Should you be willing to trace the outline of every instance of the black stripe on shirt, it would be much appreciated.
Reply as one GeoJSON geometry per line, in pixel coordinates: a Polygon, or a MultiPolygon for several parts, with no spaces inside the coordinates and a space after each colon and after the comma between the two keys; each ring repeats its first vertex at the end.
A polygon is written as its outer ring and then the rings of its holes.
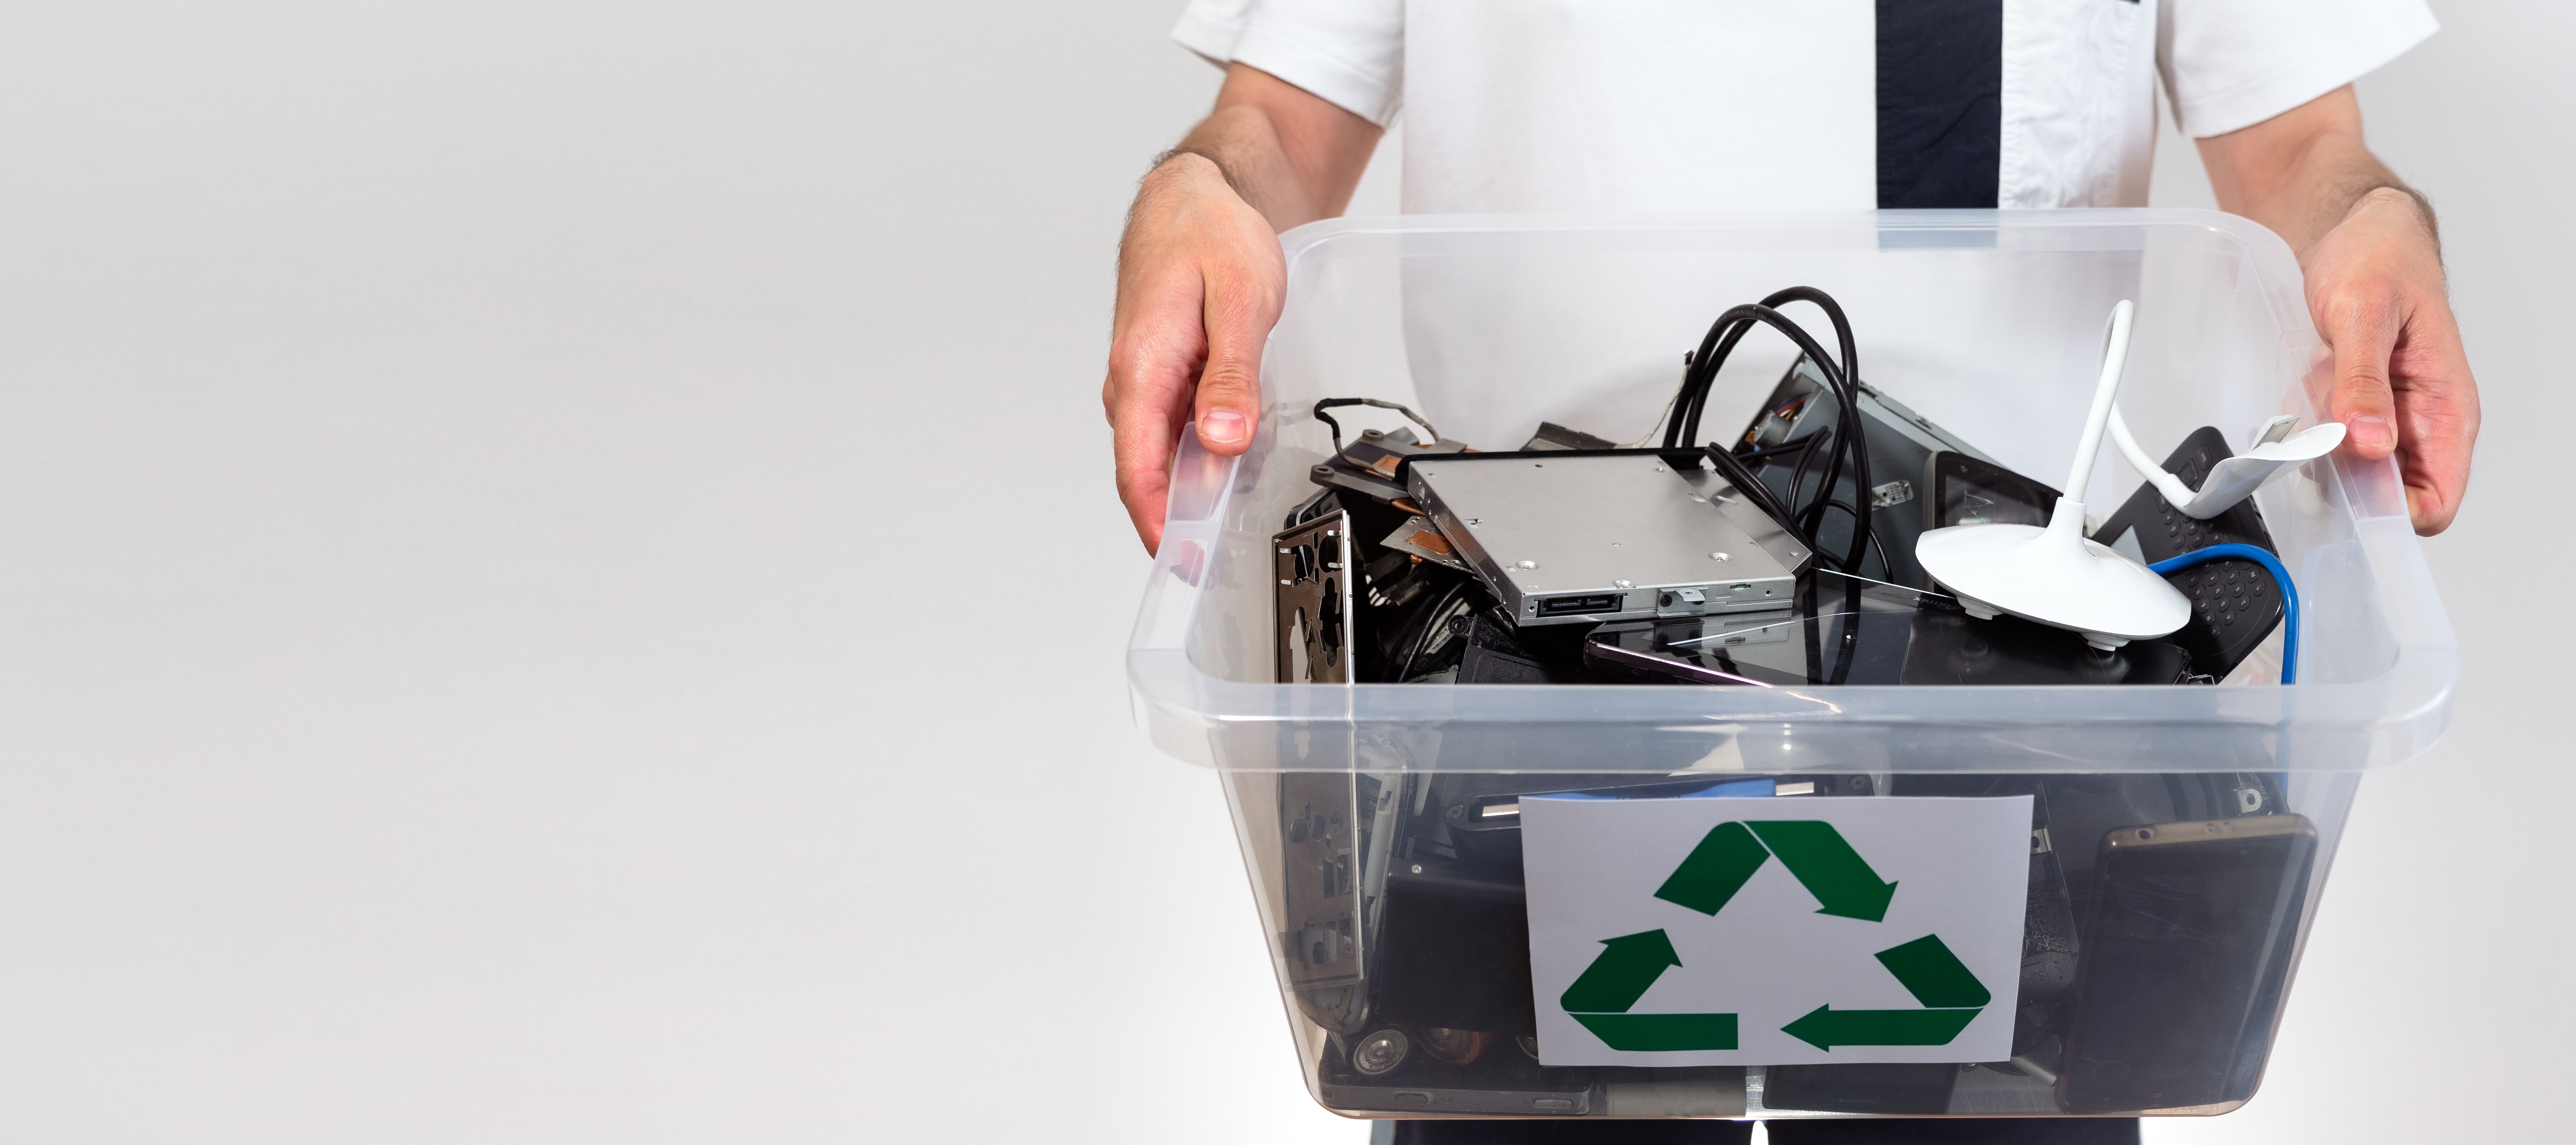
{"type": "Polygon", "coordinates": [[[1998,205],[2002,0],[1876,0],[1877,200],[1880,208],[1992,208],[1998,205]]]}

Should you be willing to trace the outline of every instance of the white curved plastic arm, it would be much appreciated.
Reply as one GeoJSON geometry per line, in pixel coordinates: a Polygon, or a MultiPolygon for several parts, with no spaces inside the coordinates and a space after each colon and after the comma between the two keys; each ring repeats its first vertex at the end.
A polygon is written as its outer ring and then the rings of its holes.
{"type": "Polygon", "coordinates": [[[2077,442],[2077,450],[2063,496],[2080,502],[2089,484],[2107,419],[2116,418],[2116,394],[2123,375],[2130,342],[2135,303],[2122,299],[2115,306],[2105,326],[2103,355],[2094,395],[2085,426],[2077,442]]]}
{"type": "Polygon", "coordinates": [[[2329,453],[2342,442],[2346,428],[2340,423],[2327,422],[2282,438],[2277,418],[2258,433],[2257,443],[2245,453],[2218,461],[2197,492],[2152,460],[2134,439],[2115,407],[2109,417],[2109,433],[2124,456],[2174,508],[2195,519],[2209,519],[2246,499],[2281,472],[2329,453]]]}
{"type": "Polygon", "coordinates": [[[2179,509],[2189,505],[2196,496],[2195,491],[2152,459],[2135,439],[2115,405],[2109,416],[2108,428],[2113,441],[2130,464],[2152,484],[2170,504],[2179,509]]]}

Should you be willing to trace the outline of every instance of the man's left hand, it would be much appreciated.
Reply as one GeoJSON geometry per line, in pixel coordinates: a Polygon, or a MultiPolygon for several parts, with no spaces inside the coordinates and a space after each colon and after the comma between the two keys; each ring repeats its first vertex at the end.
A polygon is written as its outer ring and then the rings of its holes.
{"type": "Polygon", "coordinates": [[[2429,206],[2400,182],[2365,146],[2359,103],[2349,84],[2264,122],[2197,142],[2221,209],[2253,219],[2276,231],[2299,255],[2314,325],[2332,353],[2309,378],[2312,398],[2326,417],[2347,424],[2345,453],[2370,462],[2396,457],[2413,526],[2420,535],[2438,534],[2452,523],[2465,494],[2479,421],[2478,396],[2447,296],[2436,225],[2429,206]]]}
{"type": "Polygon", "coordinates": [[[2438,534],[2452,523],[2466,490],[2480,418],[2479,399],[2456,322],[2447,301],[2444,275],[2431,223],[2416,197],[2386,186],[2360,197],[2342,220],[2304,251],[2307,298],[2318,330],[2332,356],[2319,364],[2326,416],[2346,424],[2348,452],[2365,460],[2397,457],[2412,525],[2420,535],[2438,534]]]}

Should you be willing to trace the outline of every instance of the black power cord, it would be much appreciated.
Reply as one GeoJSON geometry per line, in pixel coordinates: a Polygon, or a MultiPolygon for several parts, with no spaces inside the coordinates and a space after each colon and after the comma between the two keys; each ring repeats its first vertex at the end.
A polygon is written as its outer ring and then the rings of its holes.
{"type": "Polygon", "coordinates": [[[1330,429],[1337,454],[1343,449],[1341,430],[1337,420],[1325,413],[1325,409],[1355,406],[1366,406],[1396,411],[1420,426],[1431,436],[1423,445],[1434,445],[1440,440],[1437,430],[1419,414],[1400,404],[1373,398],[1327,398],[1318,401],[1312,409],[1312,415],[1330,429]]]}
{"type": "MultiPolygon", "coordinates": [[[[1741,459],[1723,448],[1711,446],[1705,452],[1724,478],[1764,512],[1792,532],[1796,534],[1795,515],[1752,471],[1741,459]]],[[[1803,542],[1807,538],[1799,534],[1803,542]]]]}
{"type": "MultiPolygon", "coordinates": [[[[1882,564],[1882,575],[1892,575],[1893,565],[1885,548],[1874,534],[1867,534],[1870,548],[1875,551],[1882,564]]],[[[1851,506],[1841,501],[1832,501],[1822,507],[1826,509],[1841,510],[1848,514],[1852,512],[1851,506]]],[[[1846,571],[1856,578],[1866,569],[1855,568],[1846,571]]]]}
{"type": "MultiPolygon", "coordinates": [[[[1844,455],[1852,459],[1856,492],[1851,511],[1855,519],[1855,536],[1843,569],[1858,574],[1866,557],[1866,542],[1872,538],[1868,490],[1871,486],[1865,430],[1858,404],[1856,346],[1849,324],[1837,302],[1822,291],[1811,287],[1792,287],[1767,297],[1762,305],[1776,307],[1795,301],[1807,301],[1825,312],[1835,330],[1840,357],[1835,363],[1818,362],[1833,385],[1842,410],[1838,422],[1850,430],[1842,436],[1846,448],[1838,451],[1826,446],[1827,468],[1814,500],[1802,509],[1797,526],[1812,538],[1822,527],[1823,514],[1838,483],[1844,455]]],[[[1708,387],[1704,383],[1698,402],[1705,402],[1708,387]]],[[[1793,484],[1789,497],[1794,501],[1797,491],[1793,484]]]]}
{"type": "MultiPolygon", "coordinates": [[[[1713,444],[1706,450],[1726,476],[1812,550],[1816,550],[1816,532],[1848,460],[1857,488],[1854,505],[1844,506],[1855,518],[1855,534],[1847,554],[1817,554],[1841,570],[1856,572],[1866,558],[1871,537],[1869,491],[1871,486],[1865,428],[1859,408],[1855,342],[1846,317],[1836,301],[1819,289],[1800,286],[1776,292],[1758,303],[1735,306],[1720,315],[1690,358],[1663,441],[1666,449],[1697,449],[1702,413],[1716,374],[1735,347],[1756,325],[1768,325],[1791,339],[1822,374],[1840,409],[1839,422],[1850,428],[1825,446],[1823,481],[1811,503],[1794,509],[1763,486],[1730,450],[1713,444]],[[1785,317],[1775,307],[1803,300],[1823,310],[1834,328],[1840,355],[1828,354],[1803,327],[1785,317]]],[[[1800,480],[1813,455],[1809,453],[1799,461],[1800,480]]],[[[1793,483],[1787,498],[1795,501],[1799,491],[1793,483]]]]}
{"type": "MultiPolygon", "coordinates": [[[[1794,504],[1798,499],[1811,463],[1821,454],[1831,458],[1835,456],[1831,447],[1838,438],[1832,427],[1821,427],[1808,439],[1818,442],[1820,448],[1803,452],[1791,468],[1785,500],[1794,504]]],[[[1816,526],[1814,518],[1818,512],[1818,506],[1815,502],[1823,499],[1820,495],[1800,510],[1796,526],[1801,532],[1812,533],[1816,526]]]]}

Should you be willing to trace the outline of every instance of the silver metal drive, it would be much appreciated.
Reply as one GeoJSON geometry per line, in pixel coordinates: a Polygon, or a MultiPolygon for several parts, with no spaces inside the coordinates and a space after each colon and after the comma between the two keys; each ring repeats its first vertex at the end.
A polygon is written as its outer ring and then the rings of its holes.
{"type": "Polygon", "coordinates": [[[1521,627],[1782,609],[1790,599],[1795,578],[1813,554],[1696,457],[1642,452],[1602,455],[1548,456],[1463,454],[1420,459],[1408,467],[1408,491],[1521,627]]]}

